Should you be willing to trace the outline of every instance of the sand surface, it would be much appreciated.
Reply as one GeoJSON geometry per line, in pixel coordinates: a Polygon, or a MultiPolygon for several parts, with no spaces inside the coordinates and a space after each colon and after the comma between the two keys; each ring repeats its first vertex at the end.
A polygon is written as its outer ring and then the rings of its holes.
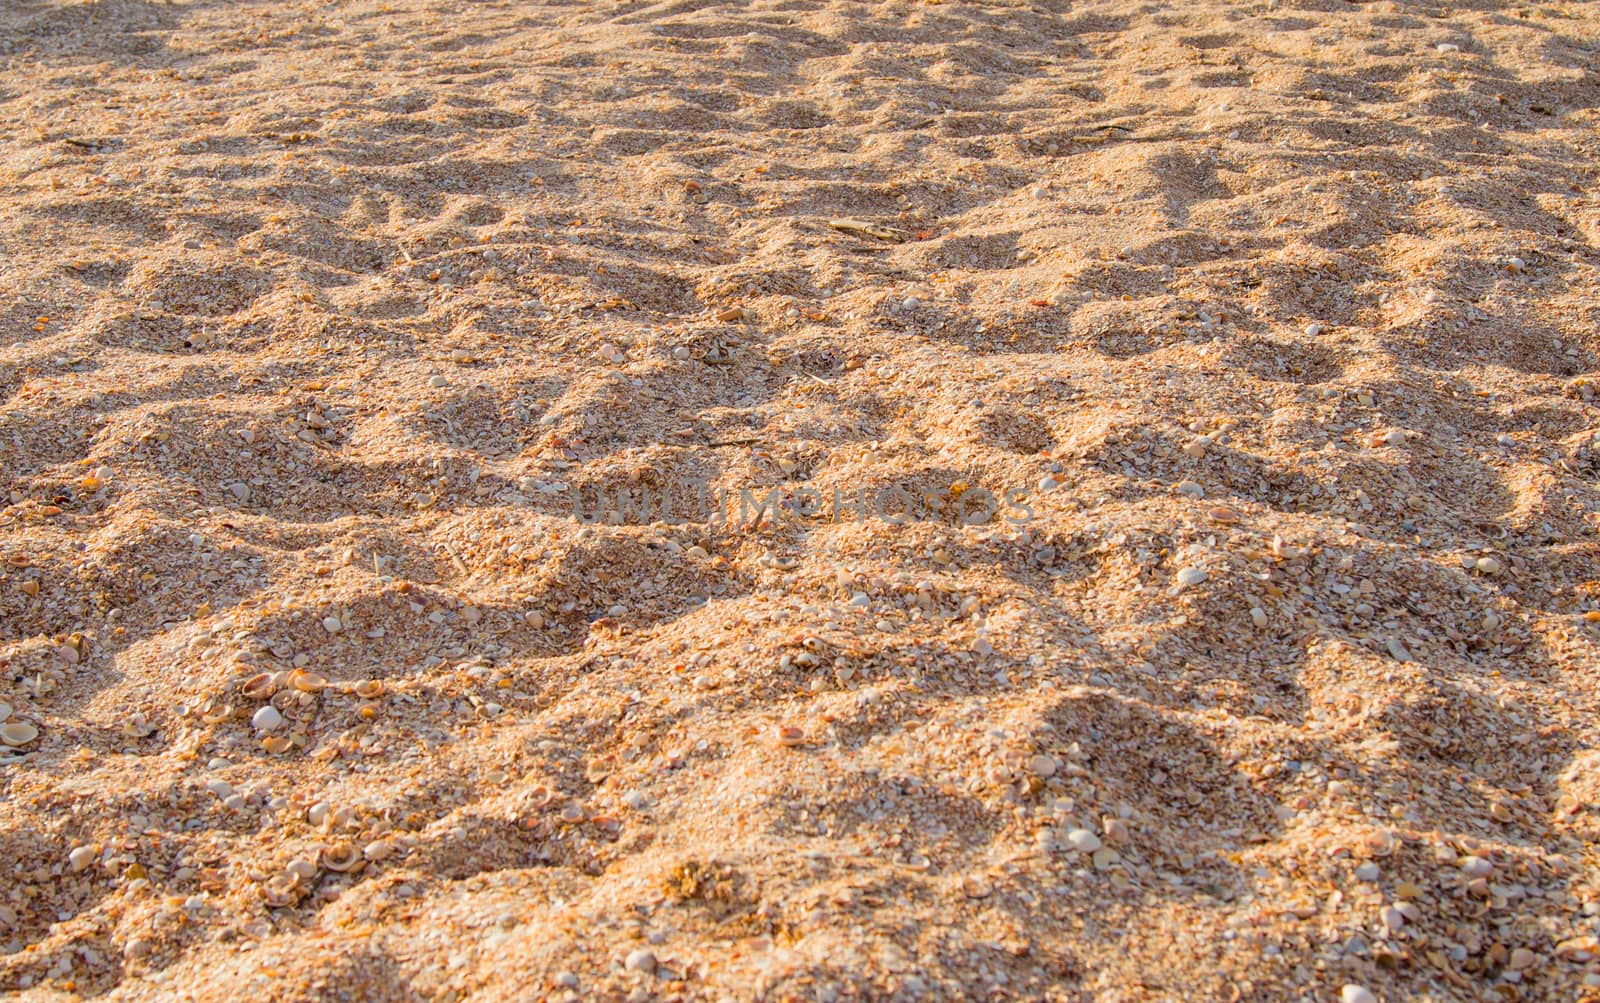
{"type": "Polygon", "coordinates": [[[1600,20],[1595,3],[1208,2],[588,2],[6,0],[0,10],[0,988],[30,1000],[1337,1000],[1565,1000],[1600,996],[1600,20]]]}

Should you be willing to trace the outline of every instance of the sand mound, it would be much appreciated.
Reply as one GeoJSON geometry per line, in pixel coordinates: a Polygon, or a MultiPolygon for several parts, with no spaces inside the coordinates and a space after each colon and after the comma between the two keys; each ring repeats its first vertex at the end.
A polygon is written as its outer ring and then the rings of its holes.
{"type": "Polygon", "coordinates": [[[0,9],[0,741],[0,987],[39,1000],[1027,999],[1290,1000],[1542,999],[1600,995],[1600,543],[1600,27],[1591,4],[879,2],[14,1],[0,9]]]}

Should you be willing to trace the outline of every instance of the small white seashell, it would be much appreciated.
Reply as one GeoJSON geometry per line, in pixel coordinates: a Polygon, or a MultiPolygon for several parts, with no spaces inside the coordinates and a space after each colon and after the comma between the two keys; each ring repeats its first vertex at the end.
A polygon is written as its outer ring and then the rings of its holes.
{"type": "Polygon", "coordinates": [[[21,746],[32,742],[39,736],[39,729],[31,723],[20,721],[9,721],[0,725],[0,741],[9,746],[21,746]]]}

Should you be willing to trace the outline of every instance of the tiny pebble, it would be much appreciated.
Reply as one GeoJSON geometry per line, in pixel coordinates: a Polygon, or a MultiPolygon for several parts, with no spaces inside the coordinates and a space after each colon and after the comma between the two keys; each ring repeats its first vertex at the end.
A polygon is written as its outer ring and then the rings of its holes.
{"type": "Polygon", "coordinates": [[[338,617],[329,615],[321,621],[323,627],[329,634],[338,634],[343,628],[342,623],[338,617]]]}
{"type": "Polygon", "coordinates": [[[1486,877],[1493,872],[1494,868],[1492,862],[1477,856],[1466,856],[1461,859],[1458,866],[1463,873],[1473,877],[1486,877]]]}
{"type": "Polygon", "coordinates": [[[1092,853],[1102,848],[1102,840],[1090,830],[1080,828],[1070,831],[1067,835],[1067,842],[1077,851],[1083,853],[1092,853]]]}
{"type": "Polygon", "coordinates": [[[634,971],[649,974],[654,972],[657,963],[654,954],[648,950],[641,948],[630,952],[625,959],[625,968],[630,971],[634,971]]]}
{"type": "Polygon", "coordinates": [[[1385,906],[1380,911],[1380,920],[1389,931],[1397,931],[1405,925],[1406,920],[1401,911],[1393,906],[1385,906]]]}
{"type": "Polygon", "coordinates": [[[1369,861],[1361,864],[1356,868],[1355,873],[1357,880],[1367,883],[1374,883],[1378,881],[1381,873],[1379,866],[1375,863],[1369,861]]]}
{"type": "Polygon", "coordinates": [[[1478,558],[1474,565],[1478,571],[1486,575],[1495,575],[1499,573],[1502,568],[1501,564],[1496,558],[1490,557],[1478,558]]]}
{"type": "Polygon", "coordinates": [[[1178,572],[1176,578],[1177,585],[1181,588],[1186,588],[1198,585],[1206,581],[1208,577],[1206,570],[1196,567],[1185,567],[1178,572]]]}
{"type": "Polygon", "coordinates": [[[80,846],[70,851],[68,858],[69,867],[72,872],[79,872],[85,870],[93,863],[98,855],[97,851],[91,846],[80,846]]]}
{"type": "Polygon", "coordinates": [[[1345,984],[1341,991],[1341,1003],[1377,1003],[1376,998],[1370,990],[1362,986],[1354,984],[1345,984]]]}
{"type": "Polygon", "coordinates": [[[266,732],[274,731],[283,725],[284,719],[278,710],[269,704],[259,709],[252,718],[252,725],[256,730],[266,732]]]}
{"type": "Polygon", "coordinates": [[[430,387],[438,388],[442,388],[450,385],[447,377],[440,375],[431,376],[428,382],[430,387]]]}

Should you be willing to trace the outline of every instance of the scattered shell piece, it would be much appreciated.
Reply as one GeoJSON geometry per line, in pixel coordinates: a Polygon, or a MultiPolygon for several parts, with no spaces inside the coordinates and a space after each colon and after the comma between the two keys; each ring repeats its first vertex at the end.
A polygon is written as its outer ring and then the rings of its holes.
{"type": "Polygon", "coordinates": [[[272,754],[281,754],[293,748],[295,742],[290,737],[278,735],[268,735],[262,739],[261,744],[264,750],[272,754]]]}
{"type": "Polygon", "coordinates": [[[796,747],[805,744],[805,733],[803,729],[794,725],[782,725],[777,728],[776,737],[779,744],[786,747],[796,747]]]}
{"type": "Polygon", "coordinates": [[[897,243],[904,242],[908,236],[902,231],[854,219],[834,219],[827,224],[833,229],[859,236],[868,237],[886,242],[897,243]]]}
{"type": "Polygon", "coordinates": [[[1355,984],[1347,984],[1342,987],[1341,994],[1341,1003],[1377,1003],[1376,997],[1370,990],[1363,986],[1355,984]]]}
{"type": "Polygon", "coordinates": [[[73,872],[81,872],[93,864],[98,856],[98,853],[94,847],[85,845],[74,848],[68,855],[68,861],[69,869],[73,872]]]}
{"type": "Polygon", "coordinates": [[[274,731],[284,724],[284,719],[281,713],[274,707],[270,705],[259,708],[252,717],[252,725],[257,731],[268,732],[274,731]]]}

